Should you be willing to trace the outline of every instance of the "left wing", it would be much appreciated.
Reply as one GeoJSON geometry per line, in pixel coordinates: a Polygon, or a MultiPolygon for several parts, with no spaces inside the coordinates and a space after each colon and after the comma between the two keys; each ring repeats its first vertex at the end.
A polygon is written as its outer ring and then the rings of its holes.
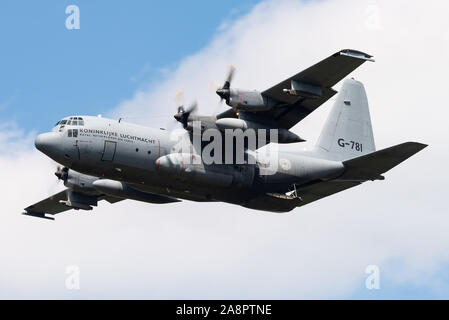
{"type": "Polygon", "coordinates": [[[278,127],[289,129],[316,109],[337,93],[332,87],[333,86],[366,61],[373,61],[372,56],[359,51],[349,49],[345,49],[338,52],[297,74],[285,80],[263,92],[262,95],[288,105],[283,108],[272,108],[270,116],[274,118],[278,127]],[[289,89],[293,87],[292,80],[303,92],[300,97],[286,93],[283,89],[289,89]]]}
{"type": "MultiPolygon", "coordinates": [[[[241,111],[238,117],[244,119],[264,123],[271,123],[278,128],[290,129],[337,93],[332,87],[333,86],[366,61],[373,61],[372,56],[356,50],[348,49],[344,49],[319,62],[312,66],[288,78],[274,86],[262,92],[262,96],[276,102],[275,106],[266,111],[250,112],[241,111]]],[[[216,119],[232,117],[237,117],[234,111],[230,109],[218,115],[216,119]]]]}
{"type": "Polygon", "coordinates": [[[315,94],[320,95],[319,91],[323,91],[321,94],[324,98],[331,96],[336,92],[330,88],[333,86],[366,61],[373,61],[372,56],[362,52],[350,49],[344,49],[287,79],[274,86],[269,89],[262,92],[263,95],[271,98],[277,101],[285,103],[295,103],[298,99],[296,96],[287,94],[283,90],[291,88],[291,81],[293,80],[303,85],[303,89],[312,93],[316,89],[315,94]]]}

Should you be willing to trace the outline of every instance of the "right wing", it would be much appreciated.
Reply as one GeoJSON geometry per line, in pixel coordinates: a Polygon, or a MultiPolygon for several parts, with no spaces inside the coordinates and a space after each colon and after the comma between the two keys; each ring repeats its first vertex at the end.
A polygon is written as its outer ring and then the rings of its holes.
{"type": "MultiPolygon", "coordinates": [[[[66,189],[62,191],[49,197],[26,208],[22,214],[36,217],[54,220],[54,218],[46,216],[46,214],[54,215],[59,213],[73,209],[73,208],[66,205],[59,201],[66,201],[68,198],[67,193],[70,189],[66,189]]],[[[125,199],[99,194],[95,196],[98,200],[105,200],[111,203],[114,203],[125,199]]],[[[90,194],[87,196],[92,197],[90,194]]]]}
{"type": "Polygon", "coordinates": [[[45,216],[45,212],[46,213],[53,215],[72,209],[67,206],[59,202],[66,199],[66,190],[62,191],[26,208],[25,209],[24,215],[28,215],[38,217],[54,220],[54,218],[45,216]]]}

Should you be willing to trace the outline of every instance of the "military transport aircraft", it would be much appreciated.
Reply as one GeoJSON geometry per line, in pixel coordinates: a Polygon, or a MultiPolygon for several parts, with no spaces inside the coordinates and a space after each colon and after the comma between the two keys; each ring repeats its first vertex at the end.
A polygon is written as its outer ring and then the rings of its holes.
{"type": "MultiPolygon", "coordinates": [[[[230,129],[253,130],[277,130],[277,143],[294,143],[305,141],[289,130],[337,93],[332,87],[366,61],[374,61],[370,55],[354,50],[346,49],[338,52],[303,71],[262,92],[230,88],[234,70],[230,70],[226,82],[216,92],[231,108],[215,117],[196,115],[196,104],[187,110],[180,105],[174,119],[183,124],[183,133],[175,140],[169,130],[156,129],[106,118],[87,116],[71,116],[58,121],[51,132],[40,134],[35,141],[36,148],[60,164],[55,174],[63,182],[67,189],[26,208],[24,214],[53,220],[52,215],[71,209],[91,210],[101,199],[113,203],[126,199],[130,199],[158,204],[178,202],[182,199],[202,202],[221,201],[253,209],[275,212],[285,212],[368,181],[384,179],[384,173],[426,147],[424,143],[408,142],[377,151],[375,147],[367,98],[362,83],[353,79],[346,79],[330,113],[315,147],[311,151],[293,152],[279,152],[274,160],[276,165],[267,175],[266,170],[270,163],[257,147],[245,146],[246,153],[251,155],[254,162],[234,163],[207,163],[201,159],[201,152],[194,148],[190,152],[179,151],[178,144],[192,144],[194,133],[194,123],[200,122],[199,133],[212,128],[220,133],[230,129]]],[[[266,143],[275,143],[269,139],[266,143]]]]}

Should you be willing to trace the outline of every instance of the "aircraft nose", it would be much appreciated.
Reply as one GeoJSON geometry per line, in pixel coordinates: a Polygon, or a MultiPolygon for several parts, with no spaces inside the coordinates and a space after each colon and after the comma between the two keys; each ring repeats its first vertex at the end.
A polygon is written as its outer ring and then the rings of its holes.
{"type": "Polygon", "coordinates": [[[58,133],[54,132],[47,132],[49,133],[44,133],[37,136],[35,143],[36,148],[45,154],[50,155],[56,153],[59,147],[60,143],[60,136],[58,133]]]}

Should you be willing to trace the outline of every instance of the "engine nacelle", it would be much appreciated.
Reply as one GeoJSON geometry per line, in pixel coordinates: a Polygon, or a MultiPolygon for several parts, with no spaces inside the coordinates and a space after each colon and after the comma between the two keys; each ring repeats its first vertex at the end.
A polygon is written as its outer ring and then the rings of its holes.
{"type": "Polygon", "coordinates": [[[80,173],[71,169],[67,170],[67,175],[64,179],[64,185],[68,188],[76,190],[84,189],[82,190],[84,191],[94,190],[93,182],[98,179],[98,178],[80,173]]]}
{"type": "Polygon", "coordinates": [[[263,111],[271,109],[276,103],[276,102],[269,98],[264,96],[258,91],[252,91],[237,89],[230,89],[229,98],[227,104],[239,110],[248,111],[252,111],[256,112],[259,111],[263,111]]]}

